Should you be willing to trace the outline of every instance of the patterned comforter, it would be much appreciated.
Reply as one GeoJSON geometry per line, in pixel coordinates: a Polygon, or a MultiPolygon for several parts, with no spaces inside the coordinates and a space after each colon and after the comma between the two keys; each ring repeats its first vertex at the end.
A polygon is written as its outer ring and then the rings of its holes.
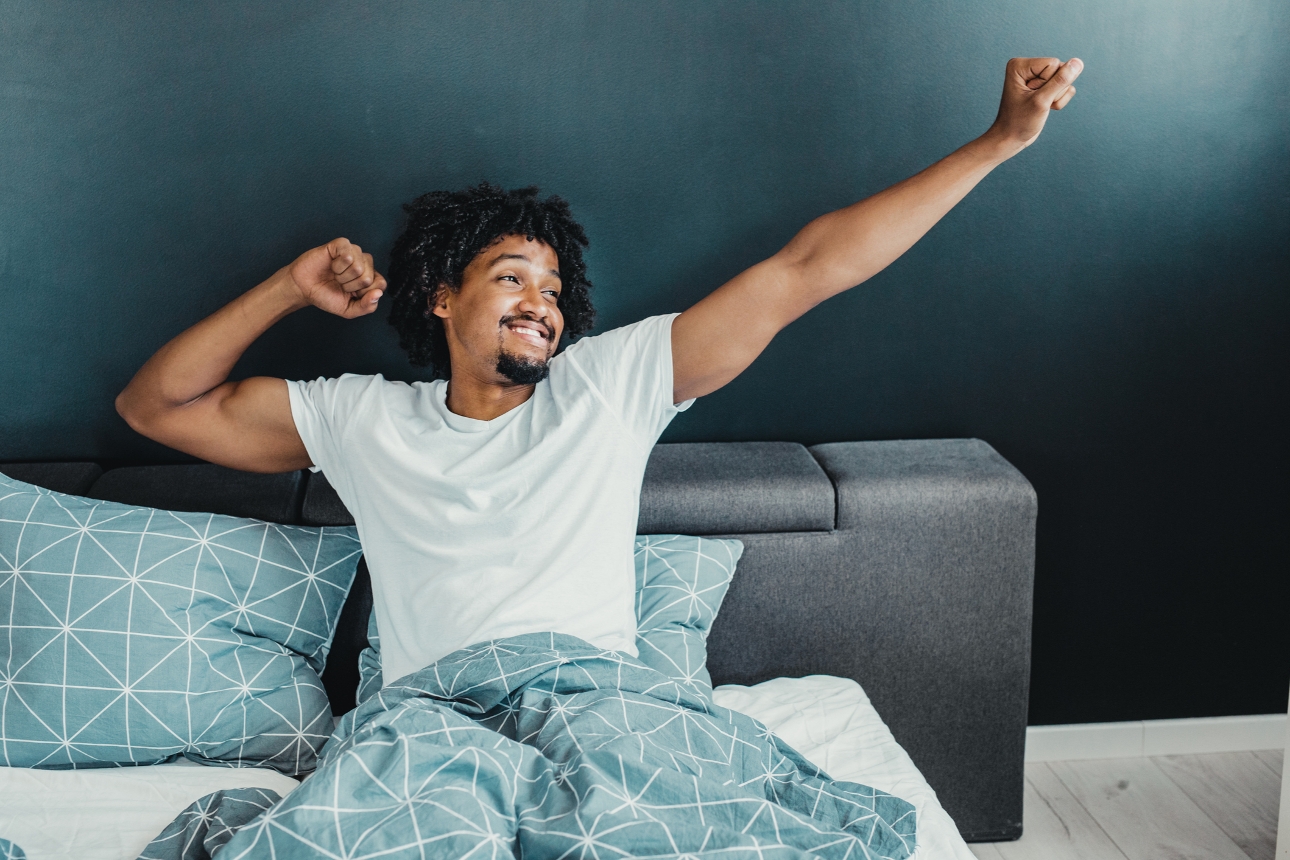
{"type": "Polygon", "coordinates": [[[906,858],[915,848],[915,812],[908,802],[865,786],[833,781],[754,719],[716,706],[625,654],[596,649],[579,639],[556,634],[529,634],[466,648],[386,688],[345,717],[326,746],[319,769],[285,799],[254,789],[204,797],[153,842],[142,858],[253,858],[373,857],[496,858],[741,857],[906,858]]]}

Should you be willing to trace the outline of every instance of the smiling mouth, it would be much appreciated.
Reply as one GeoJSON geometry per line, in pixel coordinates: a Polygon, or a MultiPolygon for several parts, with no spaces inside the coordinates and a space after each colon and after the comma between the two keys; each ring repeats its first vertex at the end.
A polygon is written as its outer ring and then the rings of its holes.
{"type": "Polygon", "coordinates": [[[504,323],[504,327],[513,334],[525,341],[536,346],[546,348],[551,338],[549,329],[541,323],[530,321],[504,323]]]}

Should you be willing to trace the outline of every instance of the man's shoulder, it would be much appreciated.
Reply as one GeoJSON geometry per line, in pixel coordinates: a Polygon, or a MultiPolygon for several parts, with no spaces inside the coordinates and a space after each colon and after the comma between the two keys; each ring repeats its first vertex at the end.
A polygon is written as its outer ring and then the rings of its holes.
{"type": "Polygon", "coordinates": [[[670,330],[671,321],[678,314],[664,314],[652,316],[596,334],[585,336],[569,345],[561,354],[579,356],[584,354],[625,351],[633,349],[641,342],[651,342],[662,336],[661,328],[665,327],[670,330]]]}

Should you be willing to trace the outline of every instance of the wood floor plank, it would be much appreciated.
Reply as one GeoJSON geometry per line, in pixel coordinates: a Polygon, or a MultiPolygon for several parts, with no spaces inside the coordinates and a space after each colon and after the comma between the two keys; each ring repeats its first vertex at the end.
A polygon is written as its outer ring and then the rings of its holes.
{"type": "Polygon", "coordinates": [[[1282,774],[1284,750],[1278,749],[1269,750],[1255,751],[1255,755],[1269,767],[1279,778],[1282,774]]]}
{"type": "Polygon", "coordinates": [[[968,845],[973,854],[980,860],[1002,860],[1002,856],[998,851],[994,843],[973,843],[968,845]]]}
{"type": "Polygon", "coordinates": [[[1004,860],[1126,860],[1125,856],[1045,762],[1026,763],[1026,784],[1025,788],[1022,838],[1014,842],[994,844],[1004,860]]]}
{"type": "Polygon", "coordinates": [[[1249,860],[1245,852],[1149,758],[1056,762],[1050,763],[1050,768],[1129,860],[1249,860]]]}
{"type": "Polygon", "coordinates": [[[1152,761],[1253,860],[1274,860],[1280,788],[1280,779],[1251,751],[1213,754],[1153,757],[1152,761]]]}

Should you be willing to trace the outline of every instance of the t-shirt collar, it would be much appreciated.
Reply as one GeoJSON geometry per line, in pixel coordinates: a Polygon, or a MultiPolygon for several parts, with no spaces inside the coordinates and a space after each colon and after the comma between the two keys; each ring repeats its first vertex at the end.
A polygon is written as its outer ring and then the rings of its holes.
{"type": "Polygon", "coordinates": [[[452,411],[446,404],[448,385],[447,380],[440,380],[434,391],[433,402],[435,408],[446,425],[455,431],[467,433],[478,433],[497,429],[510,422],[519,411],[523,409],[532,398],[492,420],[483,420],[460,415],[452,411]]]}

